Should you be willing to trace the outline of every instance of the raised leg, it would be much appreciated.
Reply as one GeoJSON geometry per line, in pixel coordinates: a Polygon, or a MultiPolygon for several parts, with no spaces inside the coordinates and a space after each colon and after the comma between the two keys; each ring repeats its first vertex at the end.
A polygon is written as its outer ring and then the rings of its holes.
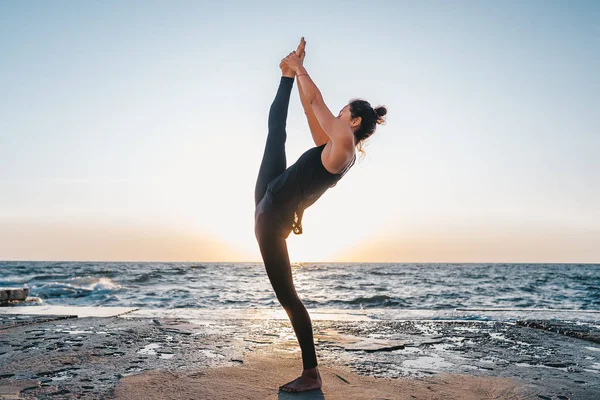
{"type": "Polygon", "coordinates": [[[276,96],[270,108],[268,123],[268,133],[265,147],[255,187],[255,207],[264,196],[268,183],[282,173],[286,168],[286,156],[285,152],[286,132],[286,124],[291,90],[293,86],[294,78],[290,77],[282,76],[280,82],[276,96]]]}

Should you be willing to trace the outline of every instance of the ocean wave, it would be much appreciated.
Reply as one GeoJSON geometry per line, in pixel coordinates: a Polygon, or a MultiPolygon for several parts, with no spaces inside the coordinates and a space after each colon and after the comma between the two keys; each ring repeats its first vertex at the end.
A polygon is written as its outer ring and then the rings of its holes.
{"type": "Polygon", "coordinates": [[[47,299],[61,297],[86,297],[96,295],[104,295],[121,289],[121,285],[117,284],[109,278],[105,277],[93,277],[87,276],[85,277],[75,277],[62,282],[53,282],[38,284],[32,284],[31,289],[31,295],[47,299]]]}
{"type": "Polygon", "coordinates": [[[333,300],[325,303],[332,304],[330,303],[339,304],[356,305],[360,305],[368,307],[395,306],[406,306],[408,303],[404,299],[393,297],[386,295],[375,295],[373,296],[361,296],[348,300],[333,300]]]}
{"type": "Polygon", "coordinates": [[[52,274],[45,274],[41,275],[37,275],[30,278],[28,279],[33,281],[42,280],[53,280],[55,281],[65,279],[69,279],[69,275],[61,274],[54,275],[52,274]]]}
{"type": "Polygon", "coordinates": [[[93,291],[96,290],[113,290],[120,289],[122,286],[116,283],[107,277],[95,277],[87,276],[85,277],[77,277],[67,280],[65,284],[73,288],[93,291]]]}
{"type": "Polygon", "coordinates": [[[159,280],[163,278],[163,274],[161,273],[154,272],[151,272],[147,273],[143,273],[140,275],[134,277],[134,278],[129,280],[128,282],[133,283],[144,283],[148,282],[152,280],[159,280]]]}
{"type": "Polygon", "coordinates": [[[370,274],[374,275],[387,276],[400,276],[407,275],[403,272],[383,272],[375,270],[374,271],[370,271],[370,274]]]}

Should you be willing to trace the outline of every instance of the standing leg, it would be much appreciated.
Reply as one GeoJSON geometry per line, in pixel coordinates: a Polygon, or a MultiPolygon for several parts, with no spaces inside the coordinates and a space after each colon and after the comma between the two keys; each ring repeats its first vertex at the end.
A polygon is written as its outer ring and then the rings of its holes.
{"type": "Polygon", "coordinates": [[[260,249],[268,276],[277,298],[283,307],[289,317],[301,349],[302,354],[303,368],[308,370],[317,366],[316,352],[314,344],[312,325],[310,317],[305,307],[297,294],[293,281],[290,261],[287,246],[285,239],[277,235],[259,228],[257,237],[260,249]]]}
{"type": "Polygon", "coordinates": [[[291,90],[293,86],[294,78],[290,77],[282,76],[279,85],[277,93],[270,109],[268,120],[268,133],[264,152],[255,188],[255,206],[258,204],[264,195],[269,182],[286,170],[286,156],[285,152],[286,132],[286,123],[291,90]]]}

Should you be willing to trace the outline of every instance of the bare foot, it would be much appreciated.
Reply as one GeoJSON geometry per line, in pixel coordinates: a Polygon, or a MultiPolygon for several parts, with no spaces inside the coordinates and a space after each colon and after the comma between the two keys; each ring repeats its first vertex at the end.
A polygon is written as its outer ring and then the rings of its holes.
{"type": "Polygon", "coordinates": [[[285,384],[280,386],[279,389],[290,392],[299,392],[311,390],[318,389],[322,387],[322,381],[317,367],[309,369],[303,371],[301,376],[285,384]]]}
{"type": "MultiPolygon", "coordinates": [[[[302,62],[304,61],[305,55],[305,50],[306,42],[303,36],[296,50],[296,53],[302,62]]],[[[294,71],[285,64],[284,65],[283,60],[280,64],[280,68],[282,71],[282,76],[294,78],[296,74],[295,71],[294,71]]]]}

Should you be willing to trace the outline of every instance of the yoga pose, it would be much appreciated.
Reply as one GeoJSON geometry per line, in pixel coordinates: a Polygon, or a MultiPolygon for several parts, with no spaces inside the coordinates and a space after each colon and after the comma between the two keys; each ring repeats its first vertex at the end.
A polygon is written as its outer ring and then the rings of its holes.
{"type": "Polygon", "coordinates": [[[311,320],[307,311],[295,290],[286,240],[292,230],[297,234],[302,234],[301,220],[304,210],[311,205],[329,188],[334,186],[353,165],[356,159],[355,150],[358,145],[362,152],[362,142],[374,133],[377,124],[383,123],[387,110],[383,106],[373,109],[367,101],[356,99],[347,104],[335,117],[326,105],[320,92],[303,66],[306,42],[302,38],[296,51],[291,53],[280,62],[282,74],[277,92],[269,111],[267,140],[255,188],[255,234],[269,279],[279,301],[289,317],[301,349],[303,368],[302,375],[278,388],[287,391],[303,391],[321,388],[322,382],[318,369],[311,320]],[[285,144],[286,140],[286,122],[290,95],[295,76],[297,77],[300,97],[316,147],[309,149],[292,165],[286,168],[285,144]]]}

